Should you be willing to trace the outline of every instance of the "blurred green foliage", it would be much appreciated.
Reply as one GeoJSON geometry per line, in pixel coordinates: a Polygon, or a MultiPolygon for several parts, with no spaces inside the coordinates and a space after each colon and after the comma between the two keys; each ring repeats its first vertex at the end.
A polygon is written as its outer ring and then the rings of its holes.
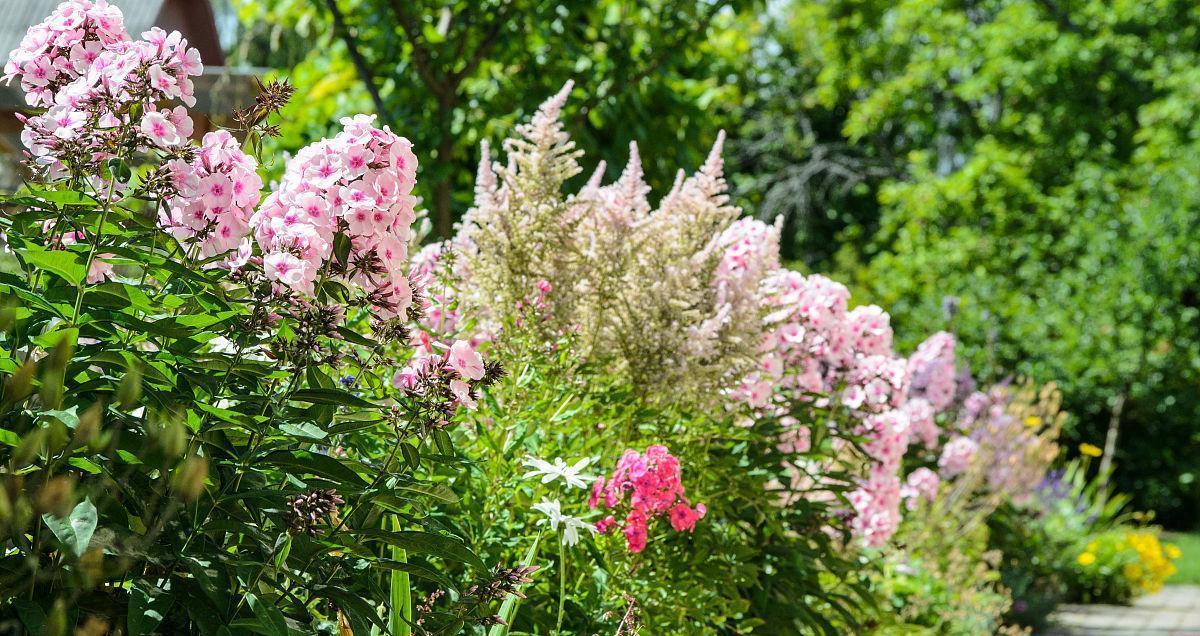
{"type": "Polygon", "coordinates": [[[236,62],[283,69],[305,98],[294,105],[288,119],[307,122],[282,140],[283,147],[296,148],[323,134],[340,116],[375,111],[400,134],[412,140],[422,166],[420,193],[430,210],[439,236],[450,236],[451,222],[469,207],[480,140],[495,142],[570,79],[576,82],[571,128],[577,144],[591,155],[607,161],[609,177],[615,179],[635,138],[643,148],[648,180],[655,189],[668,190],[677,165],[696,166],[740,100],[738,72],[751,47],[747,28],[726,28],[737,19],[737,11],[762,4],[755,0],[620,0],[541,2],[530,0],[336,0],[236,0],[245,32],[232,57],[236,62]]]}
{"type": "Polygon", "coordinates": [[[950,325],[961,337],[972,363],[986,377],[1017,373],[1059,382],[1077,419],[1073,438],[1102,446],[1115,411],[1120,428],[1116,457],[1118,485],[1171,525],[1194,525],[1198,520],[1200,456],[1200,345],[1197,341],[1199,169],[1195,149],[1200,8],[1192,2],[1060,2],[1056,0],[914,1],[835,0],[791,3],[771,36],[807,58],[793,64],[797,97],[759,115],[769,130],[784,130],[770,121],[802,103],[807,118],[831,120],[802,144],[787,144],[797,160],[811,162],[826,147],[860,162],[841,182],[856,185],[825,205],[825,225],[804,227],[818,246],[844,239],[833,262],[840,276],[873,302],[888,308],[903,342],[945,324],[944,298],[958,298],[960,309],[950,325]]]}

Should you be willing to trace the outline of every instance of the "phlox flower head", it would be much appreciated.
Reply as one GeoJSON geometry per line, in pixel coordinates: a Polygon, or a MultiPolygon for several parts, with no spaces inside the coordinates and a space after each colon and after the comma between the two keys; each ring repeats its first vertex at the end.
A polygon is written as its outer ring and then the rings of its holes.
{"type": "Polygon", "coordinates": [[[413,301],[407,247],[415,217],[413,191],[417,162],[408,141],[387,129],[373,127],[374,116],[361,115],[342,119],[343,130],[335,136],[304,147],[288,163],[278,189],[268,197],[249,222],[265,259],[276,255],[266,275],[278,285],[304,295],[313,295],[315,282],[323,268],[337,278],[364,291],[378,318],[385,319],[403,315],[413,301]],[[345,236],[350,246],[345,262],[330,263],[336,236],[345,236]]]}
{"type": "Polygon", "coordinates": [[[900,482],[894,470],[878,466],[871,470],[867,479],[861,481],[856,489],[848,494],[847,498],[853,507],[853,516],[850,523],[853,534],[867,547],[882,547],[895,532],[899,525],[900,482]]]}
{"type": "Polygon", "coordinates": [[[943,411],[954,401],[956,384],[955,351],[956,342],[953,336],[946,332],[937,332],[920,344],[908,361],[909,391],[910,397],[918,397],[926,399],[937,413],[943,411]]]}
{"type": "Polygon", "coordinates": [[[30,106],[51,107],[58,89],[86,73],[103,49],[111,45],[129,41],[130,37],[124,26],[122,11],[104,0],[70,0],[59,4],[52,14],[40,23],[29,28],[19,46],[9,54],[1,79],[7,84],[17,78],[30,106]]]}
{"type": "Polygon", "coordinates": [[[962,473],[969,468],[979,449],[978,443],[966,436],[959,436],[947,442],[939,459],[938,464],[943,479],[949,479],[962,473]]]}
{"type": "Polygon", "coordinates": [[[910,510],[915,508],[919,499],[923,498],[927,501],[933,501],[936,497],[940,483],[940,479],[936,472],[924,467],[920,467],[912,471],[908,476],[905,484],[901,489],[901,495],[906,505],[910,510]]]}
{"type": "MultiPolygon", "coordinates": [[[[176,192],[169,198],[159,217],[159,226],[185,244],[198,243],[200,256],[206,258],[226,254],[239,248],[249,234],[249,220],[260,197],[262,181],[257,172],[258,164],[255,158],[243,152],[237,140],[227,131],[221,130],[205,134],[192,162],[176,159],[167,163],[176,192]]],[[[271,262],[277,269],[281,259],[274,255],[271,262]]]]}
{"type": "Polygon", "coordinates": [[[43,168],[50,179],[66,176],[74,166],[83,173],[98,175],[100,165],[109,158],[161,148],[177,148],[185,143],[194,128],[185,110],[163,106],[176,99],[188,106],[195,105],[193,78],[203,71],[199,53],[176,31],[168,33],[157,27],[141,34],[140,40],[131,40],[124,28],[120,10],[104,1],[75,0],[63,3],[48,19],[30,28],[20,47],[11,53],[3,77],[7,82],[19,78],[29,104],[46,108],[45,113],[20,117],[24,125],[21,137],[32,163],[43,168]]]}
{"type": "Polygon", "coordinates": [[[609,479],[598,479],[593,486],[589,506],[595,508],[602,504],[608,508],[626,510],[623,521],[619,522],[612,515],[598,525],[605,532],[620,526],[630,552],[638,553],[645,549],[648,533],[648,525],[654,518],[666,515],[676,531],[693,530],[697,522],[708,510],[702,503],[692,507],[684,496],[680,464],[664,445],[652,445],[643,454],[631,449],[625,451],[609,479]]]}

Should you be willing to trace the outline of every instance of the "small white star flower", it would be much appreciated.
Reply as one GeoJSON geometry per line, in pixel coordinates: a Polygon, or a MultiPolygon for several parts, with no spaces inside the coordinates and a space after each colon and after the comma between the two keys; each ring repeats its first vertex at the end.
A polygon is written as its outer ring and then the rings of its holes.
{"type": "Polygon", "coordinates": [[[575,546],[579,541],[579,530],[583,529],[595,534],[596,530],[595,526],[577,517],[562,514],[560,502],[556,500],[545,499],[539,503],[534,505],[534,509],[546,515],[546,519],[539,519],[537,524],[542,525],[548,523],[551,530],[558,531],[559,524],[563,526],[562,542],[569,546],[575,546]]]}
{"type": "Polygon", "coordinates": [[[522,464],[533,469],[524,475],[526,479],[540,476],[543,484],[549,483],[557,479],[561,479],[569,486],[586,490],[588,482],[593,481],[594,477],[580,474],[590,462],[590,458],[586,457],[579,460],[572,465],[568,465],[561,457],[556,457],[553,463],[535,457],[529,456],[522,464]]]}

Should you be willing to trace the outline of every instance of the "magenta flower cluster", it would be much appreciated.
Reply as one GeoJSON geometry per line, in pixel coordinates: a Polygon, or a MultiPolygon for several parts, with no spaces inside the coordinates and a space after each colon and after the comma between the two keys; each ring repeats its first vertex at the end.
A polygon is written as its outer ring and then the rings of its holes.
{"type": "Polygon", "coordinates": [[[360,115],[342,119],[343,130],[332,139],[325,139],[302,148],[288,164],[278,189],[270,195],[249,222],[262,251],[266,276],[280,286],[305,295],[314,294],[314,285],[333,253],[335,233],[344,232],[350,241],[349,260],[342,273],[345,281],[365,290],[378,318],[387,319],[404,313],[413,300],[408,274],[408,245],[415,216],[413,190],[417,165],[409,140],[373,126],[374,116],[360,115]]]}
{"type": "Polygon", "coordinates": [[[705,516],[707,509],[703,503],[692,506],[684,496],[680,462],[663,445],[651,445],[643,454],[631,449],[626,450],[618,462],[611,476],[599,479],[594,483],[589,502],[590,507],[595,508],[603,504],[606,508],[623,511],[625,516],[619,521],[612,513],[596,524],[597,531],[605,533],[619,527],[626,540],[629,552],[641,553],[647,545],[649,524],[654,518],[666,515],[675,531],[692,531],[699,519],[705,516]]]}

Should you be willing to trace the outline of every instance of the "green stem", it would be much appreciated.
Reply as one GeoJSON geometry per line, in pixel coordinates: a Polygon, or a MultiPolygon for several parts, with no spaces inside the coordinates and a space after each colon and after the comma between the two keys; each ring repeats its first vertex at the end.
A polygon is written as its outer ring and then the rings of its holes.
{"type": "Polygon", "coordinates": [[[113,192],[115,186],[116,178],[110,180],[103,207],[99,224],[85,263],[84,274],[85,280],[81,281],[77,289],[77,295],[71,320],[71,325],[77,325],[78,319],[86,289],[85,282],[99,247],[108,215],[111,209],[113,192]]]}
{"type": "MultiPolygon", "coordinates": [[[[397,570],[392,570],[390,576],[390,599],[389,632],[390,636],[411,636],[412,606],[409,572],[397,570]]],[[[391,549],[393,560],[402,563],[407,563],[407,551],[394,545],[391,549]]],[[[399,515],[389,515],[391,530],[397,533],[400,529],[400,520],[399,515]]]]}
{"type": "Polygon", "coordinates": [[[560,636],[562,627],[565,603],[566,554],[565,551],[566,546],[560,543],[559,582],[559,600],[558,609],[555,632],[555,636],[560,636]]]}

